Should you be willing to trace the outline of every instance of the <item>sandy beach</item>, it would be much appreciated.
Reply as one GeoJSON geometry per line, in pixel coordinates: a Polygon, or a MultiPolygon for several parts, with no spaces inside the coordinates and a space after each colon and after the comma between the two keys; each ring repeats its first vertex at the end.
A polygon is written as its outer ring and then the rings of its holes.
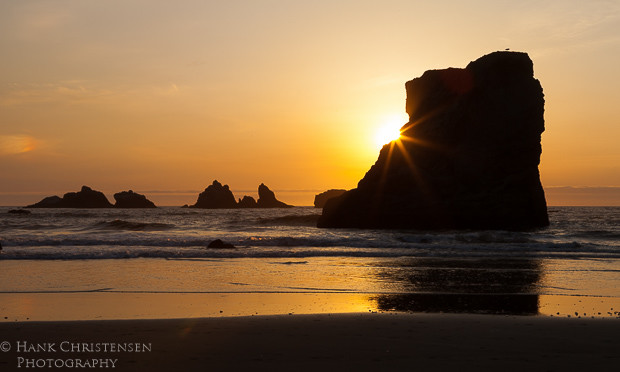
{"type": "Polygon", "coordinates": [[[343,370],[490,371],[494,370],[513,371],[613,371],[620,363],[619,347],[620,321],[612,319],[586,319],[519,316],[389,313],[293,315],[155,320],[124,320],[57,322],[6,322],[0,324],[3,351],[0,355],[0,369],[4,371],[65,366],[77,363],[94,363],[97,368],[113,368],[117,370],[182,371],[207,370],[343,370]]]}

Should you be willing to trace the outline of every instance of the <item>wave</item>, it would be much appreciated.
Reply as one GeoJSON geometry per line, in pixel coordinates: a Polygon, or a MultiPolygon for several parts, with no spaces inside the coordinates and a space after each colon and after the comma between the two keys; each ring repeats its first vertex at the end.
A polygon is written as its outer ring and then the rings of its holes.
{"type": "Polygon", "coordinates": [[[616,240],[620,240],[620,233],[612,231],[606,230],[585,230],[581,231],[577,231],[569,235],[576,237],[583,238],[605,239],[616,240]]]}
{"type": "Polygon", "coordinates": [[[14,223],[9,223],[3,222],[1,228],[4,229],[19,229],[29,231],[47,230],[51,230],[66,229],[66,227],[60,224],[46,223],[30,223],[26,224],[14,223]]]}
{"type": "Polygon", "coordinates": [[[397,237],[387,238],[328,236],[318,237],[283,236],[269,237],[224,237],[220,236],[200,237],[172,237],[145,235],[122,235],[122,241],[104,237],[94,238],[88,236],[59,238],[47,236],[29,240],[6,242],[0,259],[95,259],[128,258],[255,258],[283,257],[298,258],[323,256],[362,257],[469,257],[576,258],[620,258],[620,248],[603,244],[568,242],[488,243],[465,243],[436,236],[434,241],[426,242],[426,238],[402,240],[397,237]],[[214,238],[220,238],[236,247],[223,249],[206,248],[214,238]]]}
{"type": "Polygon", "coordinates": [[[458,247],[472,249],[549,249],[592,250],[609,248],[610,251],[620,251],[620,246],[616,244],[599,244],[594,241],[586,242],[569,239],[560,240],[551,235],[524,235],[519,233],[505,232],[435,233],[416,233],[381,231],[321,231],[321,233],[306,233],[302,230],[285,233],[281,230],[275,234],[269,229],[264,236],[247,231],[236,232],[204,231],[198,233],[192,230],[188,233],[176,230],[174,224],[135,222],[120,220],[97,222],[78,234],[71,232],[63,234],[24,234],[3,241],[4,246],[38,247],[47,246],[116,246],[131,247],[135,246],[164,247],[187,247],[206,246],[216,238],[241,247],[340,247],[363,248],[400,248],[419,247],[429,249],[443,249],[447,247],[458,247]],[[92,230],[119,230],[117,234],[100,233],[92,230]],[[146,232],[136,234],[122,233],[125,230],[146,232]]]}
{"type": "Polygon", "coordinates": [[[467,243],[530,243],[536,241],[524,233],[505,231],[482,231],[480,232],[474,232],[459,234],[455,234],[455,240],[467,243]]]}
{"type": "Polygon", "coordinates": [[[116,219],[111,221],[104,221],[95,223],[91,228],[102,230],[120,230],[143,231],[155,231],[170,230],[176,226],[172,224],[160,223],[134,222],[116,219]]]}
{"type": "Polygon", "coordinates": [[[321,215],[315,214],[309,214],[305,215],[290,215],[268,218],[258,218],[258,224],[262,225],[279,226],[308,226],[315,227],[320,216],[321,215]]]}
{"type": "Polygon", "coordinates": [[[94,213],[82,211],[63,211],[65,212],[60,212],[53,214],[53,216],[58,217],[70,218],[73,217],[77,218],[92,217],[97,215],[94,213]]]}
{"type": "MultiPolygon", "coordinates": [[[[190,259],[194,260],[207,259],[259,258],[276,259],[282,258],[302,260],[317,257],[385,258],[401,258],[405,257],[424,258],[448,258],[452,259],[463,258],[485,258],[504,259],[508,258],[527,259],[557,258],[566,259],[611,259],[620,260],[620,255],[615,252],[590,252],[585,256],[580,253],[563,252],[519,251],[510,250],[490,251],[460,250],[456,248],[441,250],[354,248],[339,247],[327,249],[316,249],[305,247],[284,250],[280,249],[257,249],[242,247],[231,249],[216,249],[196,248],[170,249],[154,247],[143,247],[139,249],[123,249],[117,246],[115,249],[101,250],[68,249],[64,250],[52,250],[14,251],[5,253],[0,256],[0,260],[87,260],[110,259],[152,258],[169,259],[190,259]]],[[[292,261],[283,264],[291,265],[296,264],[304,264],[305,261],[296,262],[292,261]]]]}
{"type": "Polygon", "coordinates": [[[297,208],[282,210],[259,209],[255,210],[201,210],[174,208],[163,208],[154,210],[132,210],[62,211],[66,218],[59,218],[59,211],[35,211],[29,219],[6,217],[0,221],[0,237],[4,248],[0,259],[84,259],[150,257],[172,258],[239,257],[291,257],[302,261],[305,256],[420,256],[488,256],[561,257],[581,258],[596,257],[620,257],[620,232],[611,215],[619,213],[620,207],[610,211],[597,209],[584,215],[584,209],[560,209],[550,228],[524,232],[506,231],[444,231],[317,229],[315,225],[320,213],[312,208],[297,208]],[[237,249],[206,249],[207,245],[217,238],[238,247],[237,249]],[[605,216],[594,224],[590,217],[605,216]]]}

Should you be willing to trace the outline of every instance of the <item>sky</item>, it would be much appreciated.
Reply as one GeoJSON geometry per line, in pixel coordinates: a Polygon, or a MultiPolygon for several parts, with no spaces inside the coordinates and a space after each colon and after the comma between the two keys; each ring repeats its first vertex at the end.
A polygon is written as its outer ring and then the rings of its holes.
{"type": "Polygon", "coordinates": [[[527,52],[534,63],[535,77],[541,81],[545,95],[545,131],[542,138],[541,179],[551,204],[581,204],[578,195],[582,190],[597,199],[586,204],[620,204],[620,92],[620,1],[595,0],[522,1],[484,0],[462,1],[336,0],[290,1],[279,0],[177,1],[141,0],[81,0],[49,1],[0,1],[0,205],[28,205],[46,196],[79,190],[83,184],[109,194],[130,189],[143,193],[160,205],[194,204],[197,194],[216,179],[230,186],[236,197],[255,195],[259,183],[266,183],[283,202],[311,206],[314,194],[332,188],[353,188],[375,161],[379,150],[375,134],[385,126],[406,123],[404,83],[433,68],[462,67],[483,55],[504,49],[527,52]]]}

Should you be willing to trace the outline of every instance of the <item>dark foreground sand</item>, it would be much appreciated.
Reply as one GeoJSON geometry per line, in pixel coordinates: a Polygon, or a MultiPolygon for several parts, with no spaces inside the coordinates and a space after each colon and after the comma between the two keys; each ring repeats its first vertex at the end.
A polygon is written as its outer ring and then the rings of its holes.
{"type": "Polygon", "coordinates": [[[0,371],[40,369],[26,366],[30,359],[31,366],[68,365],[76,360],[114,359],[114,370],[167,371],[324,370],[494,371],[618,371],[620,367],[620,321],[616,319],[587,319],[513,316],[385,313],[381,314],[298,315],[162,320],[127,320],[60,322],[0,322],[0,371]],[[127,347],[131,343],[146,352],[105,352],[101,350],[121,344],[127,347]],[[86,350],[99,347],[99,352],[63,352],[78,347],[86,350]],[[35,345],[50,352],[35,352],[35,345]]]}

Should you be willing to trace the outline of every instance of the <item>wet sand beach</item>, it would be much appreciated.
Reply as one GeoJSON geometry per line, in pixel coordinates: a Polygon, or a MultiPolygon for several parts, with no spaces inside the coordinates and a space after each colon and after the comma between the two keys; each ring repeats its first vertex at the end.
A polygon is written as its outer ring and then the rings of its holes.
{"type": "Polygon", "coordinates": [[[23,370],[28,362],[36,366],[52,363],[66,366],[78,359],[85,363],[94,359],[103,365],[116,370],[183,371],[206,370],[343,370],[490,371],[494,370],[513,371],[613,371],[620,365],[619,345],[620,323],[617,319],[577,319],[522,316],[390,313],[357,313],[353,314],[328,314],[149,320],[124,320],[55,322],[6,322],[0,324],[4,352],[0,354],[0,370],[23,370]],[[53,351],[36,352],[33,345],[45,347],[54,344],[53,351]]]}

